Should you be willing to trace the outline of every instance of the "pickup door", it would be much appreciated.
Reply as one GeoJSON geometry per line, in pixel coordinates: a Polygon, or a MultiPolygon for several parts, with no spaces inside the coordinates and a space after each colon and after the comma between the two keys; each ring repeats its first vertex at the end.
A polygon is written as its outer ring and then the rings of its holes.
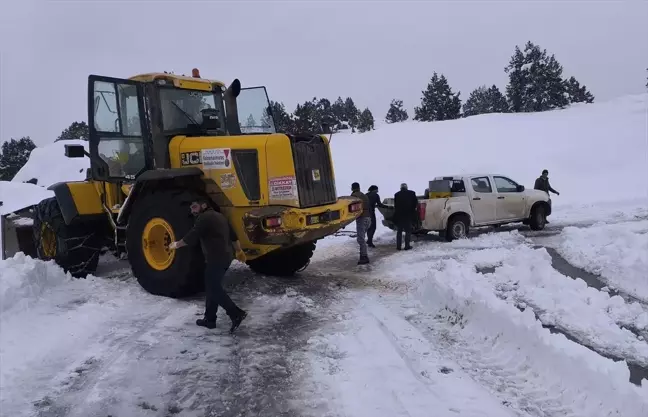
{"type": "Polygon", "coordinates": [[[518,190],[518,184],[510,179],[502,176],[493,176],[493,180],[497,193],[496,217],[498,221],[517,220],[525,218],[526,207],[525,194],[518,190]]]}
{"type": "Polygon", "coordinates": [[[487,176],[480,177],[471,177],[470,181],[472,189],[469,195],[475,225],[486,224],[491,223],[496,221],[497,194],[494,191],[491,183],[491,179],[487,176]]]}

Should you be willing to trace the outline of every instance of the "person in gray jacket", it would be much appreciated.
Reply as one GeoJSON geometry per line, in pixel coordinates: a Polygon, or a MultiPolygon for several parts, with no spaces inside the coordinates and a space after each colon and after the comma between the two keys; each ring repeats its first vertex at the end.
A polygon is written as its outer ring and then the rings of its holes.
{"type": "Polygon", "coordinates": [[[361,199],[363,208],[361,214],[356,220],[357,239],[360,249],[360,257],[357,265],[369,264],[368,252],[366,238],[367,231],[371,225],[372,221],[371,216],[370,203],[368,197],[360,191],[360,187],[359,183],[355,182],[351,185],[352,191],[351,196],[361,199]]]}

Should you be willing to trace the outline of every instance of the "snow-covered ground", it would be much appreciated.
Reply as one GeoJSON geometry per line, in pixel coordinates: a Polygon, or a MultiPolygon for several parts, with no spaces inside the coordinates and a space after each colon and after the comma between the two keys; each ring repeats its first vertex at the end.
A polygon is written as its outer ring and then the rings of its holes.
{"type": "MultiPolygon", "coordinates": [[[[124,262],[105,257],[95,277],[76,281],[55,266],[19,255],[0,263],[0,414],[10,416],[349,416],[592,417],[605,416],[644,417],[648,415],[648,230],[646,95],[542,114],[480,116],[454,122],[393,124],[362,135],[339,134],[332,137],[340,195],[356,179],[365,187],[376,183],[386,198],[403,180],[422,190],[430,176],[465,171],[499,171],[530,185],[543,168],[549,168],[554,187],[560,190],[548,228],[538,233],[517,225],[477,230],[471,239],[445,243],[434,233],[416,240],[412,251],[396,252],[393,233],[379,225],[371,267],[357,267],[357,244],[349,231],[320,241],[311,265],[295,279],[285,280],[258,276],[236,262],[227,278],[233,299],[251,314],[234,337],[227,334],[227,318],[221,312],[218,329],[209,332],[193,323],[202,314],[203,298],[176,300],[152,296],[140,288],[124,262]],[[463,158],[442,157],[455,149],[463,158]],[[633,150],[620,155],[612,149],[633,150]]],[[[24,181],[39,174],[26,167],[24,181]]]]}

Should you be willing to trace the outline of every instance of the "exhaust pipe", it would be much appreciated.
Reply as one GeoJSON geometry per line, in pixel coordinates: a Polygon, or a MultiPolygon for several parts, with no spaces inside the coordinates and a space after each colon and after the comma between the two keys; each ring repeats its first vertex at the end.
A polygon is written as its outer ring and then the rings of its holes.
{"type": "Polygon", "coordinates": [[[226,115],[227,129],[230,135],[234,135],[241,134],[237,105],[237,101],[236,100],[240,93],[241,89],[241,82],[236,78],[227,89],[224,94],[224,98],[226,109],[226,115]]]}

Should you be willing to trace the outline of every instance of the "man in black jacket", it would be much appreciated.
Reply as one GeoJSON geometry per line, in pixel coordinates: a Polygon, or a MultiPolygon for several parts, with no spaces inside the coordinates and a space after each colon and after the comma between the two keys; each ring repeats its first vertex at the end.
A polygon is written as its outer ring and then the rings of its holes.
{"type": "Polygon", "coordinates": [[[408,250],[412,248],[410,244],[413,223],[416,220],[418,204],[418,199],[414,191],[408,190],[408,185],[404,182],[401,186],[400,191],[394,195],[394,215],[393,219],[397,227],[397,250],[401,250],[402,240],[402,233],[405,232],[405,250],[408,250]]]}
{"type": "MultiPolygon", "coordinates": [[[[548,170],[544,169],[541,176],[537,178],[534,185],[534,189],[544,191],[549,195],[550,191],[551,192],[557,195],[560,195],[560,193],[551,187],[549,182],[548,175],[548,170]]],[[[551,198],[549,198],[549,203],[551,206],[551,198]]],[[[545,223],[549,223],[549,221],[545,220],[545,223]]]]}
{"type": "Polygon", "coordinates": [[[205,269],[206,305],[204,318],[196,321],[197,325],[211,329],[216,328],[216,317],[219,304],[225,310],[232,323],[230,330],[232,334],[246,317],[247,313],[236,305],[227,294],[222,286],[222,280],[234,257],[241,262],[245,262],[245,255],[241,248],[236,234],[223,214],[211,208],[207,199],[192,202],[190,208],[192,214],[197,217],[194,226],[180,241],[170,243],[169,248],[173,250],[188,246],[192,246],[200,243],[206,264],[205,269]]]}
{"type": "Polygon", "coordinates": [[[368,190],[367,197],[369,201],[369,208],[370,206],[372,224],[367,231],[367,246],[374,248],[375,246],[373,243],[373,237],[375,233],[377,220],[376,219],[376,207],[386,208],[387,206],[382,203],[380,197],[378,193],[378,187],[375,185],[371,185],[368,190]]]}

